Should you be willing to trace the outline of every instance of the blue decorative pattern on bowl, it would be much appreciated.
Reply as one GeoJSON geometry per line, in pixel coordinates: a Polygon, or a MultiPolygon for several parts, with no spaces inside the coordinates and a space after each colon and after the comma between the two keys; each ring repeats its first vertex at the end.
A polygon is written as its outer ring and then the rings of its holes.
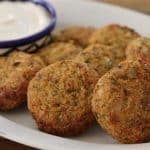
{"type": "Polygon", "coordinates": [[[50,15],[51,17],[50,22],[47,27],[46,27],[41,31],[37,33],[27,37],[15,40],[4,41],[0,41],[0,55],[5,55],[10,52],[17,49],[18,50],[30,53],[34,52],[44,46],[48,45],[50,43],[51,39],[51,33],[52,31],[55,27],[57,18],[55,9],[54,8],[50,3],[45,0],[22,0],[24,1],[28,1],[33,3],[37,5],[40,5],[45,8],[50,15]]]}

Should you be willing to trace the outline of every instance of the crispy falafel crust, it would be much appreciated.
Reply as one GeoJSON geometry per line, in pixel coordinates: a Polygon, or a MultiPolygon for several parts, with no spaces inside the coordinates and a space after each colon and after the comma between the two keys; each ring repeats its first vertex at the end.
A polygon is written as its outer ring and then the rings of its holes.
{"type": "Polygon", "coordinates": [[[71,40],[74,41],[75,44],[82,47],[82,48],[86,48],[84,47],[88,46],[88,41],[91,36],[96,29],[92,27],[85,27],[75,26],[71,26],[73,27],[69,27],[62,30],[59,33],[55,34],[54,35],[53,40],[57,42],[67,42],[71,40]]]}
{"type": "Polygon", "coordinates": [[[126,61],[119,64],[118,67],[114,68],[110,72],[105,74],[98,82],[95,88],[92,101],[92,109],[97,121],[101,126],[105,130],[116,139],[122,143],[135,143],[150,142],[150,64],[147,60],[149,59],[142,59],[138,61],[126,61]]]}
{"type": "Polygon", "coordinates": [[[1,57],[0,60],[0,110],[8,110],[13,109],[21,105],[26,99],[27,87],[29,82],[35,74],[38,71],[45,66],[45,65],[42,60],[38,57],[32,57],[31,55],[23,53],[24,52],[19,52],[15,51],[17,52],[13,52],[7,56],[1,57]]]}
{"type": "Polygon", "coordinates": [[[130,42],[141,35],[137,34],[134,30],[124,26],[121,26],[117,24],[111,24],[109,25],[108,25],[96,30],[89,39],[89,44],[97,43],[111,46],[116,47],[115,51],[112,52],[116,52],[116,60],[120,61],[118,62],[125,60],[125,52],[126,48],[129,43],[130,42]]]}
{"type": "Polygon", "coordinates": [[[100,44],[93,44],[89,46],[78,54],[75,59],[76,62],[85,63],[89,68],[94,70],[98,73],[99,77],[100,77],[106,73],[108,71],[119,62],[116,62],[115,58],[115,54],[112,52],[114,48],[113,46],[109,46],[100,44]]]}
{"type": "Polygon", "coordinates": [[[39,129],[48,133],[49,133],[61,136],[72,136],[77,135],[81,133],[87,129],[93,123],[94,119],[93,115],[91,111],[91,98],[94,86],[97,80],[97,74],[91,70],[90,70],[83,64],[78,63],[71,61],[60,61],[45,68],[38,72],[30,83],[28,90],[28,109],[32,114],[34,119],[35,119],[39,129]]]}
{"type": "Polygon", "coordinates": [[[40,56],[47,65],[54,63],[57,61],[72,59],[81,51],[82,51],[82,48],[78,46],[77,46],[71,41],[70,41],[66,43],[64,42],[55,42],[43,48],[38,52],[37,51],[36,55],[40,56]]]}
{"type": "Polygon", "coordinates": [[[143,54],[146,58],[148,54],[149,58],[150,56],[150,38],[143,37],[139,37],[141,38],[138,38],[129,43],[129,44],[126,50],[126,55],[127,59],[131,60],[135,60],[142,56],[143,54]]]}

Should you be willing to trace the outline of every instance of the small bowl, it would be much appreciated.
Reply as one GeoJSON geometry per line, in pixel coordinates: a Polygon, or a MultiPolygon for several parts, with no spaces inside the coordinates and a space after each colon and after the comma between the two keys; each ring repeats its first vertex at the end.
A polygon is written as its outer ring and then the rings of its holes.
{"type": "Polygon", "coordinates": [[[32,35],[28,36],[24,38],[20,38],[20,39],[0,41],[0,55],[5,55],[17,49],[17,50],[26,52],[31,53],[36,51],[42,47],[48,45],[50,43],[51,39],[51,33],[55,27],[56,26],[56,22],[57,18],[55,9],[50,3],[45,0],[23,0],[23,2],[30,2],[36,4],[34,5],[39,5],[45,8],[46,11],[50,14],[51,18],[49,23],[43,30],[32,35]]]}

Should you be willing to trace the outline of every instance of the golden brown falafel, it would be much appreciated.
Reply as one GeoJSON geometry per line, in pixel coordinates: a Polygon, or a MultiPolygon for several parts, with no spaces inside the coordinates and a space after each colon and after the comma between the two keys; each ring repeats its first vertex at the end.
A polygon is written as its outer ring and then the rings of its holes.
{"type": "Polygon", "coordinates": [[[94,44],[92,45],[91,45],[84,50],[82,51],[76,56],[75,60],[76,62],[85,63],[90,69],[94,69],[98,74],[100,78],[103,75],[113,67],[117,63],[115,59],[115,54],[112,53],[112,52],[114,49],[114,47],[100,44],[94,44]]]}
{"type": "Polygon", "coordinates": [[[125,59],[125,51],[127,46],[129,42],[138,37],[139,37],[139,34],[137,33],[132,29],[122,26],[115,24],[109,24],[111,25],[104,26],[104,27],[99,29],[95,31],[89,40],[89,44],[98,43],[111,46],[116,47],[116,59],[118,59],[118,61],[121,61],[125,59]]]}
{"type": "Polygon", "coordinates": [[[101,126],[104,129],[116,139],[123,143],[133,143],[150,142],[150,63],[145,63],[145,60],[141,60],[139,61],[126,61],[121,63],[116,67],[109,72],[104,75],[98,82],[95,88],[92,101],[92,109],[97,121],[101,126]]]}
{"type": "Polygon", "coordinates": [[[54,62],[62,60],[70,59],[74,58],[82,49],[78,46],[74,45],[71,41],[67,43],[61,42],[56,42],[51,44],[46,47],[45,47],[35,54],[37,54],[38,56],[42,56],[41,57],[46,64],[56,63],[54,62]]]}
{"type": "Polygon", "coordinates": [[[26,54],[22,52],[16,52],[18,51],[14,52],[13,52],[7,56],[0,57],[0,110],[8,110],[13,109],[17,107],[21,104],[26,100],[27,87],[29,82],[35,74],[38,71],[45,66],[45,65],[42,60],[38,57],[34,57],[28,54],[26,54]]]}
{"type": "Polygon", "coordinates": [[[145,55],[145,56],[149,55],[150,57],[150,38],[142,37],[140,38],[138,38],[134,40],[130,43],[129,44],[126,50],[126,55],[127,59],[134,60],[138,59],[139,56],[140,58],[140,55],[145,55]]]}
{"type": "Polygon", "coordinates": [[[84,48],[88,45],[88,41],[91,36],[96,29],[92,27],[88,27],[72,26],[74,27],[69,27],[62,30],[56,34],[54,35],[53,40],[56,41],[67,42],[71,40],[74,41],[75,44],[80,46],[84,48]]]}
{"type": "Polygon", "coordinates": [[[37,123],[39,129],[52,134],[63,136],[69,136],[78,135],[86,129],[93,123],[94,119],[93,115],[91,111],[91,98],[94,86],[97,80],[97,74],[91,70],[88,69],[85,64],[78,63],[71,61],[62,61],[52,64],[38,72],[35,76],[30,83],[28,90],[28,109],[32,114],[37,123]]]}

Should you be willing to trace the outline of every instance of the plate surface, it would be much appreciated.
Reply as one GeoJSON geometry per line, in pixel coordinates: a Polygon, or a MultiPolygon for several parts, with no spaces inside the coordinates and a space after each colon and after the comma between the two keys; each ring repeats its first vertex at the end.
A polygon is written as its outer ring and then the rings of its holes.
{"type": "MultiPolygon", "coordinates": [[[[91,150],[99,150],[100,148],[104,148],[107,150],[127,150],[125,149],[132,150],[134,149],[139,150],[148,150],[150,146],[150,143],[144,144],[140,144],[126,145],[118,143],[105,133],[96,125],[81,136],[69,139],[67,138],[63,138],[51,135],[38,131],[34,122],[27,110],[25,106],[21,108],[11,112],[5,113],[0,112],[0,136],[19,142],[23,144],[42,149],[57,150],[84,150],[82,149],[91,150]]],[[[113,6],[94,2],[90,2],[83,0],[77,0],[73,1],[69,0],[50,0],[56,9],[57,10],[58,20],[57,28],[62,28],[66,26],[75,25],[92,26],[99,27],[111,23],[118,23],[122,25],[126,25],[133,28],[138,32],[145,36],[150,36],[150,32],[149,28],[150,26],[150,17],[139,13],[113,6]]]]}

